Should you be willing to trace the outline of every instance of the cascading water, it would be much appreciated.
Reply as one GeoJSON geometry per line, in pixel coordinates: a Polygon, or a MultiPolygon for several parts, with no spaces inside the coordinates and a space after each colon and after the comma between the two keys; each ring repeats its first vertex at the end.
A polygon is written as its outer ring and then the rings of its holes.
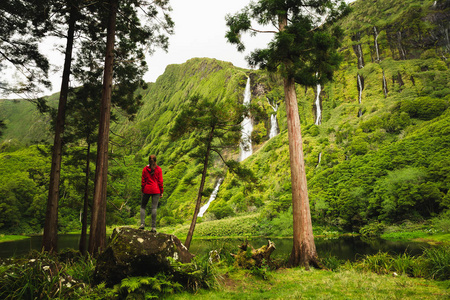
{"type": "Polygon", "coordinates": [[[362,49],[361,44],[359,44],[357,45],[357,49],[356,53],[357,51],[358,61],[358,68],[360,69],[364,67],[364,62],[362,49]]]}
{"type": "Polygon", "coordinates": [[[205,205],[201,207],[197,216],[198,217],[203,217],[204,214],[209,207],[212,201],[214,201],[217,195],[221,184],[223,180],[221,177],[217,183],[208,201],[205,205]]]}
{"type": "MultiPolygon", "coordinates": [[[[359,104],[361,104],[362,98],[362,92],[363,88],[362,79],[360,78],[362,78],[358,73],[357,75],[357,85],[359,94],[358,96],[358,100],[359,104]]],[[[362,116],[362,112],[361,107],[358,112],[358,117],[360,117],[362,116]]]]}
{"type": "MultiPolygon", "coordinates": [[[[252,121],[250,117],[245,117],[242,123],[242,135],[240,145],[240,161],[244,160],[252,154],[252,145],[251,136],[253,129],[252,121]]],[[[244,93],[244,105],[248,105],[250,103],[251,99],[250,80],[250,76],[247,81],[247,82],[244,93]]]]}
{"type": "Polygon", "coordinates": [[[318,162],[316,166],[316,168],[320,165],[321,161],[322,152],[320,152],[318,156],[318,162]]]}
{"type": "Polygon", "coordinates": [[[321,90],[321,85],[319,84],[317,84],[316,99],[315,103],[316,107],[316,118],[315,125],[320,125],[321,123],[322,116],[321,115],[320,96],[321,90]]]}
{"type": "Polygon", "coordinates": [[[358,73],[357,75],[357,85],[359,94],[358,98],[359,104],[361,104],[362,96],[362,92],[363,88],[362,84],[361,77],[358,73]]]}
{"type": "Polygon", "coordinates": [[[388,93],[387,84],[387,82],[385,76],[384,69],[383,72],[383,91],[386,99],[388,93]]]}
{"type": "Polygon", "coordinates": [[[278,130],[277,115],[276,115],[278,108],[278,106],[275,102],[275,106],[272,105],[268,99],[267,99],[269,104],[272,108],[274,112],[275,113],[271,114],[271,126],[269,135],[269,139],[273,138],[274,137],[278,134],[278,130]]]}
{"type": "Polygon", "coordinates": [[[397,40],[399,53],[402,60],[406,60],[406,54],[404,49],[402,45],[402,34],[400,30],[398,33],[397,31],[397,40]]]}
{"type": "Polygon", "coordinates": [[[378,38],[378,33],[376,28],[375,26],[373,27],[374,33],[374,44],[376,51],[376,61],[379,62],[380,60],[378,44],[377,40],[378,38]]]}

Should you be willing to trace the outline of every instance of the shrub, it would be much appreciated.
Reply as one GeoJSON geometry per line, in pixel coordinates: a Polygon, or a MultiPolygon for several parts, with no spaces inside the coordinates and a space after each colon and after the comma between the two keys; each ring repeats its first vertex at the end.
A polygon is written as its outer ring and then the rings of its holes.
{"type": "Polygon", "coordinates": [[[429,277],[439,280],[450,280],[450,246],[446,245],[447,246],[432,247],[424,250],[423,255],[426,261],[428,272],[429,270],[429,277]]]}
{"type": "Polygon", "coordinates": [[[229,204],[222,199],[219,200],[215,201],[214,200],[211,204],[209,208],[209,212],[214,214],[215,215],[217,219],[222,219],[234,215],[234,211],[229,204]]]}
{"type": "Polygon", "coordinates": [[[372,222],[362,227],[359,231],[359,233],[363,236],[380,236],[383,232],[385,228],[385,225],[381,223],[377,222],[372,222]]]}
{"type": "Polygon", "coordinates": [[[430,120],[441,115],[448,107],[447,101],[443,99],[427,97],[421,97],[413,100],[405,100],[401,102],[400,108],[402,112],[408,113],[411,117],[416,118],[423,120],[430,120]]]}

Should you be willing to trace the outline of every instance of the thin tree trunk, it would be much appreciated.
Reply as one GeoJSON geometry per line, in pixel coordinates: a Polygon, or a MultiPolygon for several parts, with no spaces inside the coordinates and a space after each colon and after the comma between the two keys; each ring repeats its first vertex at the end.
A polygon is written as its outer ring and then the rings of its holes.
{"type": "Polygon", "coordinates": [[[69,26],[67,35],[67,39],[65,55],[65,59],[62,80],[55,131],[54,144],[52,154],[52,161],[50,177],[49,188],[47,203],[42,246],[45,251],[53,252],[57,251],[58,210],[60,174],[62,158],[62,137],[64,132],[66,108],[68,94],[70,73],[72,57],[73,44],[75,28],[75,24],[77,19],[77,14],[76,7],[72,6],[70,11],[69,26]]]}
{"type": "Polygon", "coordinates": [[[317,255],[312,228],[308,195],[305,167],[303,155],[301,130],[295,86],[295,82],[293,78],[284,78],[284,87],[286,106],[288,131],[292,189],[293,217],[293,247],[289,261],[290,266],[302,266],[309,268],[310,263],[317,266],[317,255]]]}
{"type": "Polygon", "coordinates": [[[114,49],[116,18],[119,0],[110,0],[110,11],[107,32],[107,39],[105,65],[103,84],[100,118],[97,152],[96,168],[94,194],[89,241],[89,252],[94,255],[103,250],[106,245],[106,204],[107,182],[108,160],[108,145],[109,139],[110,117],[113,71],[114,49]]]}
{"type": "Polygon", "coordinates": [[[196,224],[197,218],[200,208],[201,204],[202,194],[204,187],[206,177],[209,158],[210,153],[211,149],[211,145],[214,134],[214,132],[215,128],[213,126],[210,133],[208,138],[207,151],[206,150],[204,165],[202,173],[201,183],[199,189],[195,208],[189,231],[185,242],[185,247],[189,250],[193,235],[196,224]]]}
{"type": "Polygon", "coordinates": [[[79,250],[84,256],[86,253],[87,247],[87,217],[88,209],[89,191],[89,187],[90,165],[90,150],[91,144],[92,143],[88,142],[86,160],[85,183],[85,187],[83,207],[82,222],[81,220],[82,226],[82,227],[79,246],[79,250]]]}

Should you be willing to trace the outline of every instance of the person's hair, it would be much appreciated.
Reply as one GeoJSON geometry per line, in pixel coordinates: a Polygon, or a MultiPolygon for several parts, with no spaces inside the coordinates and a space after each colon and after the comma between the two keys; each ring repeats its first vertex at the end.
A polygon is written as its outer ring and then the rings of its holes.
{"type": "Polygon", "coordinates": [[[151,169],[151,174],[153,174],[155,170],[157,165],[156,164],[156,160],[157,160],[155,155],[150,155],[149,158],[149,165],[151,169]]]}

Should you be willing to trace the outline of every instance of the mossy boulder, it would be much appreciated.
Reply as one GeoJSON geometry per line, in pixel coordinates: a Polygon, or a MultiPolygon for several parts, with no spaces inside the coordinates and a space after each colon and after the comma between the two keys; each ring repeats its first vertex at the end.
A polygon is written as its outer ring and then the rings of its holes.
{"type": "Polygon", "coordinates": [[[136,276],[153,276],[160,272],[173,273],[173,269],[170,260],[173,259],[185,263],[189,263],[193,256],[176,236],[160,233],[152,233],[149,231],[130,228],[115,228],[110,238],[108,245],[104,251],[98,255],[94,277],[94,283],[99,283],[104,282],[109,286],[119,283],[124,278],[136,276]]]}

